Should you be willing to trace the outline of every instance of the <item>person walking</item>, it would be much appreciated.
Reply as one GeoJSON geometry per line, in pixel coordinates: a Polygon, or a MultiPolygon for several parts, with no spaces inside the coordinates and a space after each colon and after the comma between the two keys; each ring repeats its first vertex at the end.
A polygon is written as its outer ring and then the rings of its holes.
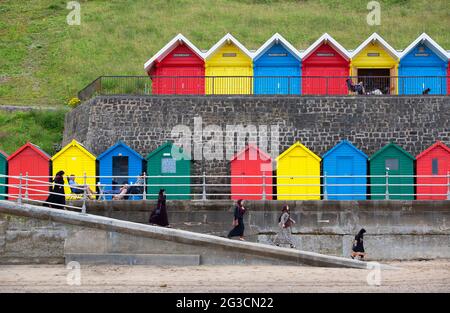
{"type": "Polygon", "coordinates": [[[52,208],[60,209],[64,209],[64,205],[66,204],[65,200],[64,181],[64,171],[60,171],[58,172],[57,172],[52,182],[53,182],[53,186],[49,195],[44,204],[44,206],[46,206],[52,208]]]}
{"type": "Polygon", "coordinates": [[[149,223],[152,224],[166,227],[169,226],[168,215],[167,216],[166,203],[166,198],[165,191],[166,190],[162,189],[159,192],[158,197],[157,206],[150,216],[149,223]]]}
{"type": "Polygon", "coordinates": [[[244,231],[245,227],[244,226],[244,222],[243,218],[246,211],[245,205],[244,207],[245,202],[243,199],[239,199],[236,204],[234,211],[233,225],[234,227],[229,233],[227,237],[230,238],[237,236],[239,236],[239,240],[244,241],[244,231]]]}
{"type": "Polygon", "coordinates": [[[280,216],[278,226],[279,224],[280,229],[275,238],[274,243],[278,246],[280,246],[280,244],[289,244],[291,248],[295,248],[295,247],[292,236],[292,231],[291,226],[296,223],[295,222],[290,216],[289,206],[288,205],[284,205],[280,216]]]}
{"type": "Polygon", "coordinates": [[[352,247],[352,249],[351,258],[354,259],[354,258],[359,256],[361,260],[364,259],[364,258],[366,254],[364,249],[364,245],[363,241],[364,233],[366,233],[366,229],[362,228],[355,237],[352,247]]]}

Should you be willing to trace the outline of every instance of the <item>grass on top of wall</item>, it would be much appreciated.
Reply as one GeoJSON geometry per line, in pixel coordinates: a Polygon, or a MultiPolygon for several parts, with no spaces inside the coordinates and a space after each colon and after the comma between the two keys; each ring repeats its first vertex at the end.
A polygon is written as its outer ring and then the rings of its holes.
{"type": "Polygon", "coordinates": [[[304,49],[327,31],[348,49],[353,49],[374,32],[378,32],[397,49],[403,49],[421,33],[426,32],[446,49],[450,49],[450,5],[448,0],[381,0],[381,26],[369,26],[366,22],[368,0],[293,0],[289,1],[271,0],[77,0],[81,5],[81,26],[70,26],[65,22],[68,12],[66,0],[42,0],[30,1],[4,0],[0,3],[0,104],[63,105],[81,89],[100,75],[144,75],[143,64],[180,31],[201,49],[208,49],[227,32],[231,32],[239,40],[250,49],[256,49],[276,32],[282,33],[296,48],[304,49]]]}

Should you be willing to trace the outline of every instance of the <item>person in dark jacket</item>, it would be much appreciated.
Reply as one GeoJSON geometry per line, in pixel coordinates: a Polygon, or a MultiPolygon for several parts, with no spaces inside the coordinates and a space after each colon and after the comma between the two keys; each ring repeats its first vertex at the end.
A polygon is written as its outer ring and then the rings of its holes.
{"type": "Polygon", "coordinates": [[[157,206],[153,212],[151,214],[149,221],[150,224],[153,224],[166,227],[167,226],[169,226],[168,217],[166,207],[166,200],[165,189],[160,189],[158,197],[157,206]]]}
{"type": "Polygon", "coordinates": [[[64,171],[61,171],[57,172],[53,180],[53,187],[51,188],[51,192],[46,200],[45,206],[52,208],[60,209],[64,209],[64,205],[66,204],[65,200],[64,181],[64,171]]]}
{"type": "Polygon", "coordinates": [[[363,241],[364,233],[366,233],[366,229],[362,228],[355,237],[352,247],[351,259],[352,258],[353,259],[359,256],[361,260],[362,259],[364,258],[366,254],[364,249],[364,245],[363,241]]]}
{"type": "Polygon", "coordinates": [[[244,241],[244,222],[243,218],[246,211],[246,209],[244,206],[245,202],[243,199],[239,199],[235,207],[234,212],[233,224],[234,228],[230,231],[227,237],[229,238],[234,237],[238,235],[240,240],[244,241]]]}

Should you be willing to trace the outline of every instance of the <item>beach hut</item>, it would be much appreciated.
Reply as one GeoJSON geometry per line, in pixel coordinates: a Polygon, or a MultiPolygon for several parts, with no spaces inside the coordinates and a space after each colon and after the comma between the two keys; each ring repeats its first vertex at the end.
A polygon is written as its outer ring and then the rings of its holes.
{"type": "Polygon", "coordinates": [[[206,94],[252,94],[253,79],[252,56],[251,52],[246,49],[241,43],[230,34],[227,34],[208,51],[204,56],[205,60],[206,86],[206,94]]]}
{"type": "Polygon", "coordinates": [[[384,94],[397,94],[397,79],[392,77],[396,77],[398,73],[399,55],[396,50],[392,47],[380,36],[376,33],[374,33],[356,49],[351,53],[351,76],[357,76],[358,82],[362,81],[364,85],[366,92],[371,92],[375,90],[379,90],[384,94]]]}
{"type": "Polygon", "coordinates": [[[256,52],[253,59],[254,83],[254,94],[267,94],[271,95],[282,94],[300,94],[300,90],[301,62],[300,53],[285,39],[281,35],[277,33],[264,43],[256,52]]]}
{"type": "Polygon", "coordinates": [[[6,186],[2,185],[7,183],[7,181],[6,177],[2,177],[1,175],[7,175],[7,159],[8,155],[4,152],[0,150],[0,199],[3,200],[6,198],[6,193],[7,189],[6,186]]]}
{"type": "MultiPolygon", "coordinates": [[[[117,143],[109,148],[97,157],[101,185],[105,185],[106,194],[120,186],[126,184],[130,185],[135,183],[138,177],[143,171],[143,157],[124,143],[125,142],[119,141],[117,143]],[[114,182],[119,186],[112,186],[114,177],[114,182]],[[114,176],[110,177],[101,177],[103,176],[114,176]],[[120,177],[122,176],[132,176],[130,177],[120,177]]],[[[111,199],[111,196],[107,196],[106,199],[111,199]]]]}
{"type": "MultiPolygon", "coordinates": [[[[28,142],[8,157],[8,172],[10,176],[23,176],[22,183],[22,195],[28,194],[29,199],[44,201],[47,199],[50,185],[50,156],[39,147],[29,142],[28,142]],[[26,176],[30,177],[28,181],[26,181],[26,176]]],[[[9,187],[7,193],[16,196],[19,192],[19,188],[9,187]]],[[[19,183],[19,178],[10,178],[8,183],[18,185],[19,183]]],[[[9,200],[15,200],[15,197],[9,197],[9,200]]]]}
{"type": "Polygon", "coordinates": [[[150,59],[144,65],[145,70],[152,80],[152,94],[205,94],[205,89],[204,82],[205,68],[203,56],[202,52],[185,37],[181,34],[177,34],[172,40],[150,59]]]}
{"type": "MultiPolygon", "coordinates": [[[[76,178],[75,179],[76,183],[82,185],[84,184],[84,174],[87,178],[86,183],[94,192],[96,189],[96,156],[87,150],[82,144],[75,140],[73,140],[51,158],[52,164],[52,171],[54,176],[60,170],[65,171],[65,178],[73,174],[76,178]]],[[[72,193],[69,187],[65,186],[65,191],[66,195],[72,193]]],[[[67,185],[68,181],[64,181],[67,185]]]]}
{"type": "Polygon", "coordinates": [[[320,166],[321,158],[315,154],[305,146],[299,142],[297,142],[290,147],[277,157],[277,200],[320,200],[320,166]],[[302,177],[294,177],[296,176],[304,176],[302,177]]]}
{"type": "Polygon", "coordinates": [[[414,178],[411,176],[414,175],[414,157],[399,146],[392,143],[390,143],[376,152],[369,160],[370,168],[371,199],[385,199],[386,190],[388,192],[390,200],[414,200],[414,178]],[[390,187],[386,187],[386,180],[390,187]],[[386,177],[386,172],[388,173],[388,177],[386,177]],[[372,186],[375,184],[380,186],[372,186]]]}
{"type": "Polygon", "coordinates": [[[272,177],[272,160],[270,156],[253,144],[249,144],[241,151],[236,154],[230,161],[231,179],[231,199],[238,199],[259,200],[263,199],[263,193],[265,193],[267,199],[272,199],[272,177]]]}
{"type": "Polygon", "coordinates": [[[448,59],[446,51],[441,47],[431,38],[427,34],[423,33],[403,51],[400,58],[399,73],[399,94],[410,95],[422,94],[423,91],[429,88],[429,94],[447,94],[447,81],[448,59]]]}
{"type": "Polygon", "coordinates": [[[191,178],[189,177],[191,172],[191,165],[190,156],[183,154],[181,148],[174,146],[172,142],[166,142],[148,154],[146,158],[147,162],[147,176],[159,176],[147,178],[147,184],[152,185],[147,187],[148,199],[157,199],[157,195],[160,189],[165,189],[167,197],[167,199],[191,199],[191,178]]]}
{"type": "Polygon", "coordinates": [[[346,140],[343,140],[322,156],[322,166],[324,178],[324,195],[326,192],[329,200],[362,200],[366,199],[367,187],[367,164],[368,156],[363,152],[355,147],[353,144],[346,140]],[[340,177],[331,177],[333,176],[342,176],[340,177]]]}
{"type": "Polygon", "coordinates": [[[302,82],[302,93],[309,95],[346,95],[348,92],[346,81],[349,75],[350,63],[350,55],[346,49],[342,46],[328,34],[324,34],[305,51],[302,55],[302,71],[303,75],[302,82]]]}
{"type": "Polygon", "coordinates": [[[443,200],[447,199],[448,188],[447,184],[449,183],[447,175],[450,173],[450,148],[438,140],[435,144],[425,150],[416,157],[417,188],[417,200],[443,200]],[[436,185],[440,184],[443,186],[419,186],[422,184],[432,184],[436,185]],[[438,175],[442,177],[434,177],[438,175]],[[419,177],[421,176],[428,176],[426,177],[419,177]]]}

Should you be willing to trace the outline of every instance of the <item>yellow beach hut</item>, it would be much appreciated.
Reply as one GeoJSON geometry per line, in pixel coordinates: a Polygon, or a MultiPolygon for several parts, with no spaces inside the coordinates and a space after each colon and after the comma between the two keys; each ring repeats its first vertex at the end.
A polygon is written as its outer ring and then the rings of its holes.
{"type": "Polygon", "coordinates": [[[384,94],[397,94],[397,78],[389,78],[398,76],[399,57],[399,53],[380,36],[376,33],[374,33],[356,49],[351,53],[351,62],[350,64],[352,76],[357,76],[358,82],[362,81],[364,85],[366,92],[371,92],[377,89],[381,91],[384,94]]]}
{"type": "MultiPolygon", "coordinates": [[[[51,158],[52,164],[53,175],[62,169],[65,173],[65,178],[72,174],[76,176],[76,183],[80,184],[84,184],[84,173],[88,177],[86,181],[87,185],[89,185],[92,190],[95,191],[96,180],[94,177],[96,174],[96,156],[89,152],[85,147],[75,140],[73,140],[64,147],[56,154],[51,158]]],[[[71,189],[65,186],[65,194],[71,194],[71,189]]],[[[65,181],[66,185],[67,181],[65,181]]]]}
{"type": "Polygon", "coordinates": [[[252,53],[248,50],[236,39],[231,34],[227,34],[218,42],[204,55],[205,59],[206,94],[252,94],[253,76],[252,53]]]}
{"type": "Polygon", "coordinates": [[[305,146],[299,142],[298,141],[277,157],[277,199],[282,200],[320,200],[320,166],[321,158],[315,154],[305,146]],[[309,176],[307,177],[293,177],[295,176],[309,176]],[[312,185],[310,186],[296,186],[298,185],[312,185]]]}

